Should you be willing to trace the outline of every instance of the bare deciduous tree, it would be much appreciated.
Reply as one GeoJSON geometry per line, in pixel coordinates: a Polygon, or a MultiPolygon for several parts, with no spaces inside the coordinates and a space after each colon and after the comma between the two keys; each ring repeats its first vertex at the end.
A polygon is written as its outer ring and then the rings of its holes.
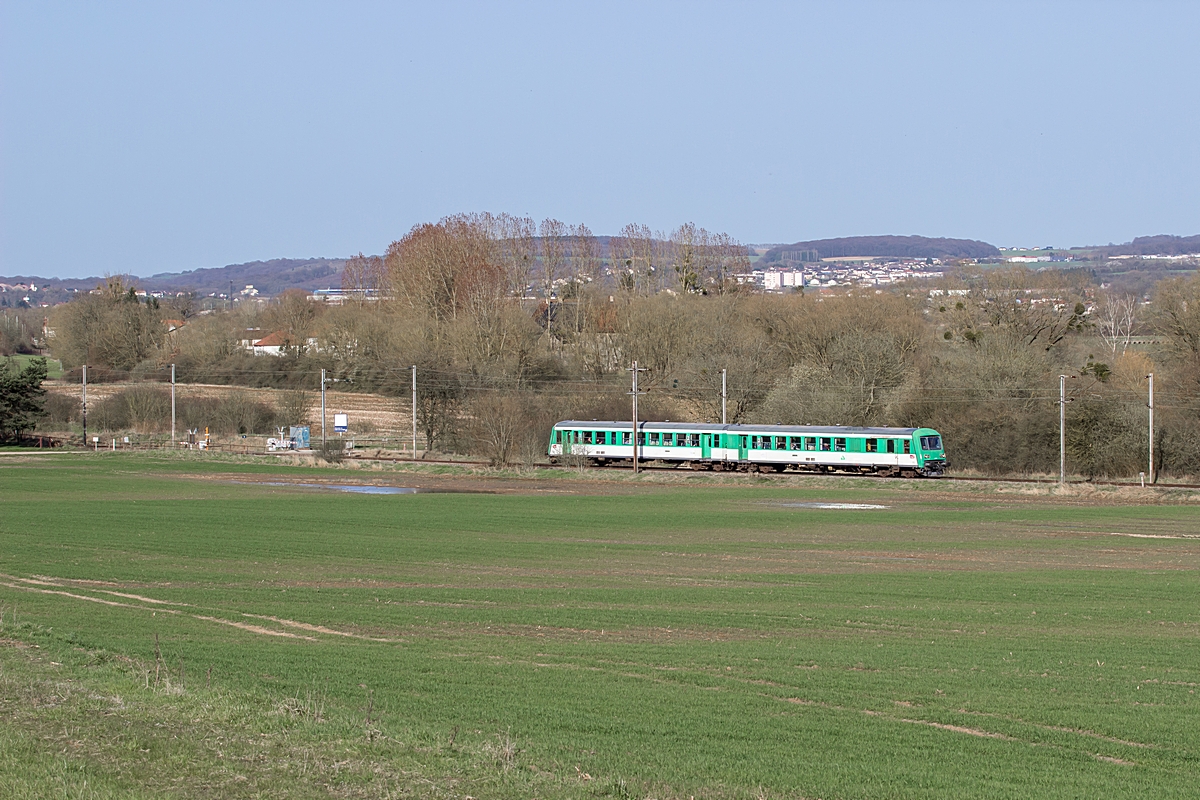
{"type": "Polygon", "coordinates": [[[439,223],[416,226],[402,239],[392,243],[385,258],[388,276],[399,300],[430,315],[437,322],[452,320],[470,306],[493,301],[503,292],[505,270],[501,267],[499,249],[495,234],[495,219],[489,215],[459,215],[443,219],[439,223]]]}
{"type": "Polygon", "coordinates": [[[1154,294],[1154,305],[1157,329],[1164,334],[1175,352],[1186,357],[1194,357],[1200,353],[1200,274],[1187,278],[1172,278],[1160,283],[1154,294]]]}
{"type": "Polygon", "coordinates": [[[1130,295],[1105,294],[1096,307],[1094,317],[1097,333],[1115,359],[1119,349],[1122,354],[1126,351],[1131,341],[1136,321],[1136,298],[1130,295]]]}
{"type": "Polygon", "coordinates": [[[574,282],[598,284],[601,280],[602,259],[599,244],[588,225],[582,223],[571,228],[571,255],[572,273],[571,277],[574,282]]]}
{"type": "Polygon", "coordinates": [[[680,291],[687,293],[699,293],[702,289],[702,276],[705,265],[701,263],[708,233],[689,222],[680,226],[672,233],[669,241],[671,258],[670,259],[680,291]]]}
{"type": "Polygon", "coordinates": [[[662,286],[662,266],[659,259],[662,254],[661,237],[656,237],[649,227],[643,224],[631,223],[624,226],[618,235],[610,240],[610,256],[620,287],[638,295],[655,294],[662,286]]]}
{"type": "Polygon", "coordinates": [[[385,270],[383,258],[376,256],[366,257],[361,252],[347,260],[344,267],[341,281],[343,291],[349,294],[351,301],[362,303],[372,296],[377,296],[383,289],[385,270]]]}
{"type": "Polygon", "coordinates": [[[555,285],[565,274],[567,263],[567,225],[556,219],[548,218],[542,221],[540,229],[542,258],[541,257],[543,295],[548,298],[554,294],[555,285]]]}
{"type": "Polygon", "coordinates": [[[496,218],[496,234],[500,241],[500,252],[507,283],[507,293],[517,297],[524,297],[531,287],[533,271],[538,253],[537,226],[533,219],[503,214],[496,218]]]}

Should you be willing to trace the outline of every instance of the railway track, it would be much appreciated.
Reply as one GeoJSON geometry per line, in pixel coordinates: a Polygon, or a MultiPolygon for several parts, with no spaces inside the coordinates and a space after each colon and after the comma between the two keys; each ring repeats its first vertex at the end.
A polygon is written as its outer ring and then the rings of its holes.
{"type": "MultiPolygon", "coordinates": [[[[810,477],[860,477],[860,479],[881,481],[896,480],[950,481],[988,483],[1042,483],[1047,486],[1054,486],[1058,481],[1052,477],[987,477],[972,475],[946,475],[921,479],[889,479],[875,475],[855,475],[851,473],[759,473],[763,475],[772,475],[785,479],[789,476],[803,475],[810,477]]],[[[447,458],[420,458],[347,456],[347,461],[364,462],[381,462],[395,464],[435,464],[441,467],[491,467],[491,462],[481,461],[453,461],[447,458]]],[[[1144,488],[1139,481],[1096,481],[1075,479],[1066,481],[1071,486],[1108,486],[1132,488],[1144,488]]],[[[692,473],[693,470],[659,464],[643,464],[637,469],[646,473],[692,473]]],[[[1166,489],[1200,489],[1200,483],[1167,483],[1159,482],[1147,488],[1166,489]]],[[[609,464],[604,467],[588,467],[586,471],[633,470],[632,464],[609,464]]],[[[275,452],[246,452],[246,456],[295,456],[296,450],[282,450],[275,452]]],[[[529,464],[531,469],[560,470],[575,470],[578,468],[557,464],[529,464]]],[[[696,474],[707,473],[708,470],[694,470],[696,474]]]]}
{"type": "MultiPolygon", "coordinates": [[[[1055,485],[1059,480],[1052,478],[1000,478],[977,476],[944,476],[940,478],[906,479],[895,478],[895,480],[925,480],[969,482],[1010,483],[1055,485]]],[[[351,456],[349,460],[464,466],[490,466],[490,462],[480,461],[444,460],[394,457],[374,457],[370,458],[351,456]]],[[[784,472],[780,473],[759,473],[785,478],[791,476],[822,477],[854,477],[878,480],[893,480],[893,478],[882,478],[876,475],[855,475],[850,473],[784,472]]],[[[1089,480],[1075,479],[1066,481],[1070,485],[1086,485],[1141,488],[1140,481],[1089,480]]],[[[680,466],[641,464],[638,471],[692,473],[701,474],[711,471],[703,470],[694,471],[680,466]]],[[[1166,483],[1158,482],[1147,488],[1200,489],[1200,484],[1176,483],[1166,483]]],[[[587,467],[584,471],[632,470],[632,464],[610,464],[603,467],[587,467]]],[[[578,470],[578,467],[540,463],[533,466],[544,469],[567,470],[578,470]]]]}

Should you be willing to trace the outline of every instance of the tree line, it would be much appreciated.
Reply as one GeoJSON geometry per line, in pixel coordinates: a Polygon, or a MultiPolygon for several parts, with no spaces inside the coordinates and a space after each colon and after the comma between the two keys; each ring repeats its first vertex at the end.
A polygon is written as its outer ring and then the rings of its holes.
{"type": "Polygon", "coordinates": [[[333,307],[290,291],[262,306],[245,304],[228,311],[192,316],[175,332],[161,324],[181,309],[146,301],[117,280],[53,311],[51,348],[68,371],[89,363],[89,374],[160,381],[175,363],[179,381],[313,390],[321,368],[342,388],[408,398],[413,364],[420,375],[417,410],[422,436],[432,448],[476,453],[500,461],[530,459],[543,450],[548,427],[556,418],[625,418],[628,414],[628,365],[635,358],[644,368],[646,419],[719,420],[722,369],[727,372],[729,422],[929,426],[944,432],[954,466],[992,474],[1054,472],[1058,464],[1058,374],[1070,375],[1069,456],[1074,470],[1092,476],[1137,476],[1147,459],[1146,375],[1155,372],[1159,426],[1155,451],[1162,471],[1200,475],[1200,277],[1162,280],[1146,298],[1104,289],[1088,271],[959,265],[939,281],[780,295],[761,294],[735,278],[750,268],[745,248],[730,237],[685,224],[666,235],[632,224],[603,242],[583,225],[472,213],[416,226],[380,256],[350,258],[343,280],[348,302],[333,307]],[[284,342],[284,356],[254,356],[244,344],[271,332],[284,342]]]}

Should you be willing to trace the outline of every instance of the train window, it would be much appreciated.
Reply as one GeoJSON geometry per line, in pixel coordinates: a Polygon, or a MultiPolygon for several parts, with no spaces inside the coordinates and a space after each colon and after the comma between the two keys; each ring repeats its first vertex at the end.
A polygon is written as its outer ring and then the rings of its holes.
{"type": "Polygon", "coordinates": [[[583,434],[583,444],[589,444],[593,443],[593,433],[590,431],[585,431],[583,434]]]}
{"type": "Polygon", "coordinates": [[[886,451],[889,453],[896,453],[895,448],[896,440],[892,439],[888,439],[886,443],[886,451]]]}
{"type": "Polygon", "coordinates": [[[644,446],[646,442],[646,436],[645,432],[637,432],[637,446],[640,447],[644,446]]]}
{"type": "Polygon", "coordinates": [[[621,443],[624,445],[630,445],[631,441],[631,436],[630,432],[621,432],[621,443]]]}
{"type": "Polygon", "coordinates": [[[823,437],[820,440],[820,451],[831,451],[831,439],[823,437]]]}
{"type": "Polygon", "coordinates": [[[792,450],[798,450],[802,449],[802,437],[789,437],[787,449],[792,450]]]}
{"type": "Polygon", "coordinates": [[[782,450],[787,449],[787,441],[786,437],[780,436],[775,437],[775,449],[782,450]]]}
{"type": "Polygon", "coordinates": [[[687,441],[687,446],[692,447],[696,447],[700,446],[700,435],[695,433],[691,434],[688,434],[687,441]]]}
{"type": "Polygon", "coordinates": [[[555,443],[562,444],[562,430],[556,430],[553,441],[555,443]]]}
{"type": "Polygon", "coordinates": [[[744,435],[740,437],[740,444],[741,448],[747,448],[747,443],[748,437],[744,435]]]}
{"type": "Polygon", "coordinates": [[[940,436],[924,436],[920,438],[922,449],[929,451],[941,450],[942,446],[940,436]]]}
{"type": "Polygon", "coordinates": [[[808,451],[815,451],[817,448],[816,441],[816,437],[804,437],[804,449],[808,451]]]}
{"type": "Polygon", "coordinates": [[[910,454],[910,440],[903,440],[903,454],[910,454]]]}
{"type": "Polygon", "coordinates": [[[846,439],[838,437],[834,441],[834,447],[835,451],[842,452],[846,452],[846,439]]]}
{"type": "Polygon", "coordinates": [[[867,438],[865,441],[865,452],[871,453],[878,452],[878,439],[867,438]]]}

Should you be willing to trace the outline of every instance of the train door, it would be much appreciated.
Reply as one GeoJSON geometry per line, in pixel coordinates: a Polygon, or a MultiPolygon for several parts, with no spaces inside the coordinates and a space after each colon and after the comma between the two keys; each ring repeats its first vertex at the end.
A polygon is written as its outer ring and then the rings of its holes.
{"type": "Polygon", "coordinates": [[[746,435],[737,435],[738,451],[738,457],[740,461],[748,461],[748,440],[750,438],[746,435]]]}
{"type": "Polygon", "coordinates": [[[701,447],[701,458],[706,460],[711,458],[712,444],[712,434],[706,433],[702,433],[700,437],[701,447]]]}

